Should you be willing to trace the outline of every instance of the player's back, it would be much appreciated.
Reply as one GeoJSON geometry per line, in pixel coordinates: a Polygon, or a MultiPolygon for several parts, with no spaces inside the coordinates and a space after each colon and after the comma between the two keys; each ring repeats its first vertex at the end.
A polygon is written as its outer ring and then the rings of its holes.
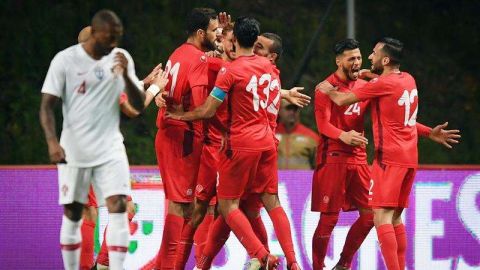
{"type": "MultiPolygon", "coordinates": [[[[198,89],[192,90],[197,86],[206,86],[208,83],[208,68],[207,59],[203,51],[199,49],[192,44],[188,43],[184,43],[174,51],[168,60],[165,66],[165,70],[168,74],[169,81],[164,89],[169,93],[166,98],[167,108],[163,108],[159,110],[157,118],[157,128],[168,127],[169,125],[180,126],[191,129],[194,127],[191,123],[170,119],[163,118],[165,111],[168,107],[182,105],[185,111],[189,111],[200,104],[195,103],[203,102],[206,92],[199,93],[198,89]]],[[[196,121],[195,126],[200,127],[200,122],[196,121]]]]}
{"type": "Polygon", "coordinates": [[[379,91],[384,91],[385,95],[378,97],[378,100],[372,101],[372,117],[373,123],[376,154],[376,159],[381,163],[397,165],[409,167],[413,166],[417,166],[418,162],[416,121],[418,109],[418,92],[414,78],[409,74],[405,72],[393,73],[379,77],[377,82],[372,83],[380,84],[379,91]]]}
{"type": "Polygon", "coordinates": [[[270,149],[274,147],[272,131],[270,127],[266,107],[267,109],[270,93],[270,87],[272,80],[273,66],[266,58],[254,55],[250,56],[240,56],[230,64],[228,68],[223,67],[220,71],[216,83],[216,87],[228,92],[227,109],[229,115],[226,123],[227,131],[227,146],[234,150],[255,151],[261,151],[270,149]]]}

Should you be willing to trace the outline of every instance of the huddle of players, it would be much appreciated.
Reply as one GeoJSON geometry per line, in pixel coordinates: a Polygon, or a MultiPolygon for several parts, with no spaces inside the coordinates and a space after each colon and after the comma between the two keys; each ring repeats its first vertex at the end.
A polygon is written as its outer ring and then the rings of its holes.
{"type": "MultiPolygon", "coordinates": [[[[156,262],[156,269],[183,269],[188,258],[197,228],[202,232],[195,236],[200,248],[196,255],[196,269],[209,269],[214,258],[232,230],[251,256],[247,269],[276,269],[280,260],[269,253],[266,231],[259,215],[260,208],[264,206],[272,220],[277,237],[285,254],[288,269],[300,269],[293,247],[289,221],[278,199],[278,186],[275,129],[280,97],[300,106],[307,105],[310,99],[296,90],[282,90],[275,62],[281,54],[281,38],[271,33],[260,34],[260,24],[253,18],[239,17],[232,26],[228,15],[206,8],[195,8],[187,18],[188,40],[173,52],[165,66],[165,71],[158,70],[147,84],[151,84],[147,91],[159,106],[155,147],[168,205],[162,242],[156,262]],[[214,205],[216,195],[218,216],[206,215],[208,205],[214,205]],[[215,46],[220,23],[222,30],[221,46],[215,46]],[[209,53],[219,47],[223,47],[221,52],[209,53]]],[[[401,58],[402,45],[399,41],[387,38],[377,43],[371,56],[373,70],[381,72],[381,76],[368,82],[360,80],[361,55],[356,40],[345,40],[335,46],[337,71],[316,87],[315,114],[323,140],[318,149],[318,160],[313,181],[312,210],[323,212],[313,240],[314,269],[322,269],[330,235],[337,221],[339,210],[359,209],[360,216],[351,229],[337,269],[348,269],[354,254],[375,223],[387,269],[404,269],[406,248],[405,229],[400,220],[401,210],[406,206],[417,163],[417,131],[442,144],[457,143],[458,131],[444,131],[445,124],[432,129],[416,123],[418,93],[413,78],[407,73],[398,70],[401,58]],[[362,135],[364,110],[370,100],[374,124],[376,158],[371,177],[366,163],[364,145],[369,142],[362,135]]],[[[123,194],[129,194],[123,190],[118,190],[106,196],[111,226],[106,235],[115,245],[109,246],[109,258],[115,262],[110,269],[121,269],[126,247],[124,236],[127,228],[123,194]],[[122,236],[114,236],[110,231],[122,231],[122,236]]],[[[62,223],[61,240],[64,262],[77,255],[70,253],[78,248],[78,236],[68,238],[67,234],[78,232],[78,208],[75,202],[84,202],[84,193],[60,201],[66,205],[66,215],[62,223]]],[[[113,60],[120,63],[125,81],[124,87],[129,97],[134,99],[135,109],[142,110],[146,95],[135,96],[132,89],[146,87],[140,84],[131,84],[133,62],[130,57],[120,57],[118,53],[104,65],[112,65],[113,60]]],[[[49,140],[52,132],[43,114],[42,125],[46,131],[52,163],[64,161],[66,156],[49,140]]],[[[98,34],[94,37],[97,42],[110,37],[98,34]]],[[[112,48],[102,55],[113,55],[112,48]]],[[[49,94],[49,88],[44,86],[43,93],[49,94]]],[[[61,194],[69,191],[61,185],[61,194]]],[[[55,80],[50,78],[50,84],[55,86],[55,80]]],[[[94,73],[100,81],[99,75],[95,69],[94,73]]],[[[72,264],[65,263],[68,270],[72,264]]]]}
{"type": "MultiPolygon", "coordinates": [[[[281,53],[281,40],[277,35],[269,33],[259,35],[259,23],[253,18],[241,17],[235,21],[232,31],[235,57],[227,44],[224,58],[232,63],[222,62],[223,66],[210,57],[205,57],[202,49],[214,49],[213,34],[217,28],[215,11],[208,9],[195,9],[187,21],[200,14],[209,19],[191,29],[188,41],[171,55],[166,65],[170,80],[166,87],[168,93],[167,107],[158,111],[156,148],[160,169],[170,203],[161,247],[157,259],[157,269],[183,269],[188,258],[196,229],[200,224],[215,193],[219,215],[209,227],[206,243],[197,255],[197,269],[209,269],[213,259],[223,245],[231,229],[252,257],[246,269],[276,269],[279,259],[269,253],[265,228],[259,216],[259,208],[265,207],[273,223],[275,231],[286,257],[287,269],[299,269],[292,242],[289,222],[279,202],[277,194],[276,142],[274,136],[279,98],[289,96],[281,90],[279,72],[274,65],[281,53]],[[191,47],[197,37],[203,46],[191,47]],[[195,126],[202,119],[211,119],[203,122],[203,129],[195,126]],[[202,77],[196,73],[199,69],[207,70],[202,77]],[[270,62],[254,54],[270,57],[270,62]],[[209,93],[208,97],[198,98],[201,93],[209,93]]],[[[315,100],[315,114],[322,140],[317,152],[317,163],[312,186],[312,211],[318,211],[322,214],[312,241],[314,269],[323,269],[329,240],[341,209],[345,211],[358,209],[360,216],[350,229],[341,257],[334,269],[349,269],[354,255],[371,229],[375,225],[387,269],[405,269],[406,235],[400,216],[406,206],[418,163],[417,135],[425,136],[448,147],[460,137],[458,130],[444,130],[446,123],[432,129],[416,122],[418,107],[418,91],[412,76],[399,70],[403,47],[400,41],[390,38],[384,38],[378,42],[369,58],[372,62],[372,71],[378,75],[360,69],[362,60],[358,42],[352,39],[344,40],[334,45],[338,70],[317,86],[315,100]],[[366,107],[371,107],[375,142],[375,161],[372,173],[367,165],[365,147],[368,142],[363,135],[364,115],[366,107]],[[359,79],[360,76],[373,78],[370,82],[359,79]]],[[[227,26],[223,35],[230,35],[227,26]]]]}

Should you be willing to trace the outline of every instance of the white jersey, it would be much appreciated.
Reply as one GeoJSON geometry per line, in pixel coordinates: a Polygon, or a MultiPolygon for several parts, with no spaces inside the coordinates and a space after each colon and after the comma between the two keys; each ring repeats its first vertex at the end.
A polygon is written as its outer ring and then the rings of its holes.
{"type": "Polygon", "coordinates": [[[125,83],[121,75],[116,75],[111,72],[114,64],[114,57],[117,52],[122,52],[128,60],[128,70],[129,76],[133,82],[138,84],[138,78],[136,77],[133,60],[127,51],[123,49],[116,48],[108,55],[98,60],[91,58],[86,52],[81,44],[77,44],[58,53],[52,60],[41,92],[53,95],[62,99],[63,127],[60,142],[65,151],[67,163],[71,166],[80,167],[90,167],[102,164],[116,157],[120,148],[124,151],[123,138],[119,128],[120,115],[119,98],[125,87],[125,83]]]}

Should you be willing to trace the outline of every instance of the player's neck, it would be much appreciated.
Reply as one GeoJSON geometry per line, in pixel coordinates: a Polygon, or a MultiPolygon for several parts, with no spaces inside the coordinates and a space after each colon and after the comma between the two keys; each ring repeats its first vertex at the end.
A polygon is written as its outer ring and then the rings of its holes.
{"type": "Polygon", "coordinates": [[[88,40],[87,41],[81,44],[81,45],[87,54],[92,58],[96,60],[98,60],[102,58],[104,56],[100,55],[96,55],[95,52],[94,47],[94,43],[88,40]]]}
{"type": "Polygon", "coordinates": [[[344,72],[342,70],[338,69],[337,69],[335,73],[335,74],[337,77],[338,78],[342,81],[344,82],[348,82],[348,78],[344,72]]]}
{"type": "Polygon", "coordinates": [[[207,51],[203,48],[202,47],[201,42],[199,40],[192,36],[187,39],[186,43],[190,44],[194,46],[198,49],[203,51],[207,51]]]}
{"type": "Polygon", "coordinates": [[[244,56],[250,56],[254,55],[253,48],[254,47],[248,48],[243,48],[239,46],[237,46],[235,52],[237,57],[244,56]]]}
{"type": "Polygon", "coordinates": [[[398,74],[401,73],[401,72],[398,66],[393,67],[389,66],[384,66],[384,71],[383,69],[382,75],[388,75],[394,73],[398,74]]]}

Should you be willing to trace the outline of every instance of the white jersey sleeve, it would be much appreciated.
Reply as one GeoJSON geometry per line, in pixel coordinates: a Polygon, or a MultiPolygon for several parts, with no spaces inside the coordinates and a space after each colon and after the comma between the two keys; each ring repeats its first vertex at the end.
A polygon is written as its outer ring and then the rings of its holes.
{"type": "Polygon", "coordinates": [[[63,54],[60,52],[53,58],[50,64],[41,92],[53,95],[63,99],[63,93],[64,93],[66,77],[65,66],[63,59],[63,54]]]}

